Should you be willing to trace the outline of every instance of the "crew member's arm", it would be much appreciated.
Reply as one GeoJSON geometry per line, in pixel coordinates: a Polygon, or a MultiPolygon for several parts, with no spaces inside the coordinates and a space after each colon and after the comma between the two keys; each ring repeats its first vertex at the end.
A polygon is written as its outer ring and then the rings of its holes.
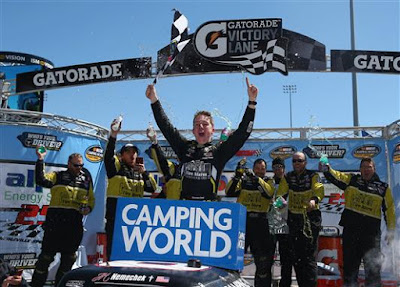
{"type": "Polygon", "coordinates": [[[173,163],[169,162],[166,158],[164,153],[159,145],[160,144],[152,144],[152,145],[150,149],[151,155],[153,160],[156,165],[157,169],[160,173],[162,173],[165,178],[166,182],[167,181],[172,177],[175,172],[175,168],[173,163]]]}
{"type": "Polygon", "coordinates": [[[286,175],[285,177],[284,175],[280,181],[276,195],[278,198],[279,196],[286,197],[287,199],[287,195],[289,191],[289,186],[286,179],[286,175]]]}
{"type": "Polygon", "coordinates": [[[272,199],[274,194],[274,190],[263,178],[259,177],[257,177],[258,181],[258,187],[257,187],[261,192],[262,196],[266,197],[268,199],[272,199]]]}
{"type": "Polygon", "coordinates": [[[85,173],[89,176],[90,180],[90,182],[88,192],[88,207],[90,209],[83,214],[86,215],[91,212],[94,208],[95,202],[95,198],[93,190],[93,184],[91,176],[89,172],[85,173]]]}
{"type": "Polygon", "coordinates": [[[313,195],[309,201],[309,205],[308,210],[312,210],[317,208],[318,203],[324,198],[324,186],[321,181],[319,174],[316,172],[315,172],[312,177],[311,188],[312,186],[312,191],[313,195]]]}
{"type": "Polygon", "coordinates": [[[263,183],[259,185],[261,185],[264,192],[264,196],[270,199],[274,198],[275,188],[273,181],[273,179],[265,178],[262,179],[260,178],[261,179],[263,183]]]}
{"type": "Polygon", "coordinates": [[[151,193],[155,192],[157,188],[157,184],[153,176],[149,174],[149,173],[145,168],[144,164],[136,164],[138,171],[142,176],[144,183],[144,191],[151,193]]]}
{"type": "Polygon", "coordinates": [[[44,158],[47,153],[46,149],[44,152],[40,152],[40,148],[39,145],[36,149],[36,153],[38,158],[35,165],[35,181],[37,185],[48,188],[52,188],[56,182],[57,178],[57,176],[55,172],[50,172],[52,173],[45,174],[44,170],[45,168],[44,162],[44,158]]]}
{"type": "Polygon", "coordinates": [[[151,193],[155,192],[157,188],[157,184],[153,176],[146,171],[143,175],[143,179],[145,183],[144,190],[147,192],[151,193]]]}
{"type": "Polygon", "coordinates": [[[237,197],[240,195],[241,187],[241,179],[235,176],[229,181],[225,189],[225,194],[226,192],[227,197],[237,197]]]}
{"type": "MultiPolygon", "coordinates": [[[[351,178],[352,178],[353,174],[348,174],[338,171],[334,170],[329,164],[328,166],[328,170],[323,173],[326,179],[333,184],[339,188],[343,190],[345,190],[350,182],[351,178]]],[[[319,170],[322,171],[322,167],[320,163],[319,168],[319,170]]]]}
{"type": "Polygon", "coordinates": [[[396,224],[395,206],[392,193],[390,187],[387,187],[385,193],[383,204],[383,208],[382,206],[385,221],[386,221],[388,232],[394,232],[396,224]]]}
{"type": "MultiPolygon", "coordinates": [[[[117,173],[118,172],[118,168],[116,165],[118,161],[115,156],[114,152],[116,144],[116,140],[119,130],[120,132],[121,127],[121,123],[120,122],[119,128],[115,131],[111,128],[110,129],[110,136],[108,140],[104,157],[104,162],[107,174],[107,177],[110,178],[114,177],[117,173]]],[[[115,122],[115,120],[111,123],[111,127],[112,127],[115,122]]]]}

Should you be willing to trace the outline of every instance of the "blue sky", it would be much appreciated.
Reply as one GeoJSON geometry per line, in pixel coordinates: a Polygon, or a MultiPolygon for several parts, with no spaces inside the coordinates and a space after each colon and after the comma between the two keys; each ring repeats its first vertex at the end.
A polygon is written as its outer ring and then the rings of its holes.
{"type": "MultiPolygon", "coordinates": [[[[155,62],[157,51],[169,43],[173,13],[170,9],[177,8],[189,19],[190,32],[194,32],[203,23],[213,20],[266,18],[283,18],[283,28],[309,36],[326,45],[327,54],[333,49],[350,49],[349,1],[283,1],[71,1],[36,1],[0,0],[0,50],[33,54],[51,60],[57,67],[148,56],[155,62]]],[[[289,95],[283,93],[283,85],[297,84],[297,93],[292,95],[293,116],[293,127],[305,127],[311,124],[323,127],[353,127],[351,75],[347,73],[309,73],[292,72],[286,77],[276,72],[255,76],[242,73],[161,78],[157,85],[158,93],[167,112],[174,124],[181,129],[191,128],[193,114],[201,109],[217,112],[230,120],[235,128],[241,118],[247,103],[245,77],[249,76],[251,82],[258,86],[260,92],[258,100],[255,128],[289,128],[289,95]]],[[[45,112],[76,118],[108,127],[113,118],[122,113],[124,117],[123,130],[144,130],[150,121],[154,123],[149,103],[143,94],[151,79],[97,84],[46,91],[45,112]]],[[[400,51],[400,0],[378,1],[355,1],[354,6],[356,50],[400,51]]],[[[400,75],[358,74],[359,122],[361,126],[385,126],[400,118],[400,75]]],[[[224,128],[227,124],[221,118],[216,117],[216,128],[224,128]]]]}

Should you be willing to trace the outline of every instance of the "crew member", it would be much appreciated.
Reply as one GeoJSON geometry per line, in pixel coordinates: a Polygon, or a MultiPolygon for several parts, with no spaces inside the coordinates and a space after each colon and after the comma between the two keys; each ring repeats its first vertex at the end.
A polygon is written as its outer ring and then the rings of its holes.
{"type": "Polygon", "coordinates": [[[288,196],[288,221],[291,250],[298,284],[301,287],[311,287],[317,285],[317,264],[316,260],[319,232],[321,228],[321,213],[318,207],[318,203],[324,198],[324,187],[317,172],[306,169],[307,161],[305,154],[302,152],[295,152],[292,157],[293,171],[289,172],[281,179],[278,190],[277,196],[288,196]]]}
{"type": "Polygon", "coordinates": [[[382,182],[376,172],[375,164],[372,158],[362,158],[360,165],[360,174],[347,174],[333,169],[329,164],[325,165],[320,164],[320,170],[324,171],[325,178],[344,191],[345,201],[345,208],[343,212],[339,223],[343,228],[343,267],[344,283],[346,287],[358,286],[358,279],[359,267],[362,259],[364,263],[365,275],[365,286],[381,286],[381,267],[382,265],[380,245],[381,241],[381,217],[383,213],[386,223],[388,232],[386,238],[389,244],[393,240],[396,222],[395,215],[395,208],[391,190],[386,182],[382,182]]]}
{"type": "Polygon", "coordinates": [[[149,129],[145,132],[147,136],[152,143],[149,150],[149,155],[153,160],[157,167],[158,172],[159,172],[164,176],[162,177],[163,183],[163,189],[160,194],[156,198],[162,198],[173,199],[177,200],[180,199],[181,187],[181,179],[179,171],[179,166],[178,164],[167,159],[158,142],[157,137],[157,133],[153,130],[151,133],[149,129]]]}
{"type": "Polygon", "coordinates": [[[233,179],[229,181],[226,190],[227,197],[238,197],[237,202],[242,204],[247,208],[246,225],[245,252],[250,246],[250,250],[253,255],[256,267],[255,278],[255,287],[267,286],[271,286],[272,280],[271,270],[273,262],[275,244],[273,235],[270,234],[267,216],[273,194],[273,187],[267,184],[265,176],[266,170],[266,161],[260,158],[254,162],[252,171],[244,168],[243,163],[239,162],[233,179]]]}
{"type": "MultiPolygon", "coordinates": [[[[106,210],[106,217],[107,251],[107,259],[111,258],[112,239],[113,235],[117,199],[121,197],[143,197],[144,191],[152,193],[156,190],[156,183],[153,177],[147,172],[143,163],[137,163],[138,153],[138,148],[130,143],[124,145],[120,150],[120,157],[117,157],[114,153],[117,135],[122,127],[120,122],[118,128],[114,131],[111,127],[110,135],[106,149],[104,160],[106,170],[108,179],[106,210]]],[[[116,124],[116,120],[114,120],[110,127],[116,124]]]]}
{"type": "Polygon", "coordinates": [[[32,287],[40,287],[44,285],[46,281],[48,273],[48,268],[57,252],[61,252],[61,262],[56,274],[55,283],[56,286],[64,274],[70,270],[76,259],[76,253],[83,236],[83,227],[82,220],[83,216],[88,214],[94,209],[94,198],[92,180],[90,173],[82,167],[84,166],[82,155],[75,153],[71,154],[68,159],[68,166],[67,170],[48,173],[44,174],[44,158],[47,152],[40,147],[35,150],[38,157],[35,168],[36,184],[51,189],[51,199],[46,216],[46,220],[43,226],[44,234],[41,251],[36,265],[31,284],[32,287]]]}

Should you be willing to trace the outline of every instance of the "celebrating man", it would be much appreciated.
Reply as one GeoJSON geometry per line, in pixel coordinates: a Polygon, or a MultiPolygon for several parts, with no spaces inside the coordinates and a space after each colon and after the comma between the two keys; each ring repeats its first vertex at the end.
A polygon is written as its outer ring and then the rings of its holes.
{"type": "Polygon", "coordinates": [[[211,144],[212,138],[214,131],[214,122],[210,113],[206,111],[201,111],[196,113],[193,120],[193,133],[195,137],[195,141],[190,141],[183,137],[173,126],[166,115],[157,96],[156,90],[154,85],[148,85],[146,92],[146,97],[150,100],[155,119],[161,131],[177,155],[181,165],[182,187],[181,198],[195,200],[217,200],[217,189],[221,173],[226,163],[242,146],[249,136],[252,130],[255,113],[255,108],[258,90],[255,86],[250,84],[246,77],[249,101],[248,106],[241,122],[237,130],[231,134],[226,141],[215,144],[211,144]]]}

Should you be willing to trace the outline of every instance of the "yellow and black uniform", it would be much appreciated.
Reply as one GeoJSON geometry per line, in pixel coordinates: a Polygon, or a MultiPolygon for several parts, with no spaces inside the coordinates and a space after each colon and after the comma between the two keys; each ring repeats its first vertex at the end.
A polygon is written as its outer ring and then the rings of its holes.
{"type": "Polygon", "coordinates": [[[107,194],[106,211],[106,223],[107,245],[107,258],[110,259],[114,226],[117,199],[120,197],[143,197],[144,191],[152,193],[156,190],[156,183],[153,177],[146,171],[142,174],[133,168],[120,161],[118,157],[114,155],[116,139],[110,136],[106,149],[104,159],[108,180],[107,194]]]}
{"type": "Polygon", "coordinates": [[[163,174],[164,180],[165,190],[162,192],[165,192],[165,197],[168,199],[176,199],[176,200],[180,199],[181,189],[181,179],[179,171],[179,165],[171,161],[167,160],[164,153],[161,148],[159,144],[152,144],[150,148],[150,156],[153,160],[156,165],[159,172],[163,174]]]}
{"type": "Polygon", "coordinates": [[[271,286],[272,277],[271,274],[271,268],[273,263],[274,249],[275,242],[273,237],[269,232],[269,228],[267,216],[273,194],[273,187],[266,182],[267,178],[263,179],[252,174],[247,173],[240,178],[236,176],[229,182],[226,188],[226,194],[230,197],[238,197],[237,202],[242,204],[247,207],[246,228],[245,251],[250,247],[250,250],[253,255],[256,267],[255,280],[255,286],[271,286]]]}
{"type": "Polygon", "coordinates": [[[363,258],[366,277],[366,281],[374,286],[380,286],[381,280],[380,273],[382,263],[379,259],[381,256],[380,248],[381,232],[381,220],[382,214],[385,219],[388,231],[394,231],[396,222],[395,215],[395,208],[391,190],[386,182],[381,181],[376,173],[373,176],[369,181],[363,179],[360,174],[348,174],[329,168],[329,171],[324,172],[325,177],[332,183],[344,191],[345,201],[345,207],[339,224],[344,227],[343,232],[343,259],[344,283],[353,286],[352,284],[357,284],[358,272],[361,261],[363,258]]]}
{"type": "Polygon", "coordinates": [[[86,170],[82,170],[76,176],[67,170],[44,174],[44,161],[38,160],[35,168],[36,184],[51,189],[51,200],[47,211],[45,224],[43,224],[44,234],[41,253],[37,262],[31,285],[32,287],[43,286],[47,278],[48,268],[57,252],[61,252],[61,262],[56,275],[56,284],[60,280],[63,275],[70,270],[76,258],[75,253],[78,248],[83,236],[82,214],[79,211],[82,204],[87,204],[92,211],[94,207],[94,199],[92,179],[90,173],[86,170]]]}
{"type": "Polygon", "coordinates": [[[288,196],[288,219],[290,246],[297,280],[299,286],[316,286],[317,282],[317,264],[316,260],[318,239],[318,235],[321,228],[321,211],[317,209],[307,212],[308,201],[313,199],[317,204],[324,198],[324,187],[317,172],[305,169],[300,175],[293,171],[286,174],[280,182],[277,194],[277,196],[288,196]]]}

